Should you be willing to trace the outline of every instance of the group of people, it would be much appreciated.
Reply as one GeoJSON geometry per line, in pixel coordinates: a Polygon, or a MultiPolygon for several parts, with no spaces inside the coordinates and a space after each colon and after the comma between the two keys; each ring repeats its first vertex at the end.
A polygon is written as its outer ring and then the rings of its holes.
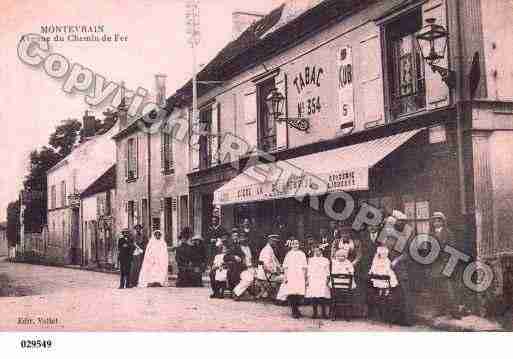
{"type": "Polygon", "coordinates": [[[123,230],[118,239],[118,255],[120,267],[120,289],[139,287],[153,287],[164,286],[167,284],[168,272],[168,250],[166,242],[162,237],[161,231],[155,230],[149,242],[144,234],[143,227],[139,224],[134,227],[135,233],[127,229],[123,230]]]}
{"type": "MultiPolygon", "coordinates": [[[[205,238],[193,234],[191,228],[185,227],[179,235],[180,243],[176,250],[176,261],[178,268],[177,287],[202,287],[202,277],[205,272],[209,274],[212,291],[211,298],[225,298],[227,294],[235,300],[268,298],[290,305],[292,317],[299,318],[303,315],[298,308],[305,300],[313,305],[313,318],[319,317],[319,306],[323,319],[328,317],[327,305],[334,294],[330,278],[335,274],[349,275],[351,279],[350,290],[354,291],[365,313],[370,313],[374,307],[371,298],[375,295],[390,298],[395,301],[399,310],[395,318],[399,324],[413,325],[413,300],[410,256],[408,249],[398,253],[396,243],[398,233],[407,233],[413,237],[413,231],[404,231],[408,223],[406,216],[400,211],[395,210],[379,225],[368,225],[365,230],[358,233],[338,222],[331,221],[328,228],[321,229],[318,237],[307,234],[302,242],[280,221],[276,227],[276,232],[265,236],[256,230],[248,218],[243,220],[241,226],[227,230],[222,226],[218,217],[214,216],[205,238]]],[[[118,244],[121,274],[120,288],[162,286],[166,284],[168,272],[168,249],[160,231],[156,230],[148,242],[144,236],[142,226],[137,225],[133,234],[127,230],[121,234],[118,244]]],[[[429,276],[434,288],[440,315],[448,314],[454,317],[459,317],[455,284],[452,280],[443,275],[444,261],[440,258],[432,264],[429,276]]],[[[457,246],[452,233],[447,227],[447,220],[442,212],[434,212],[431,219],[431,236],[437,239],[441,248],[447,245],[457,246]]],[[[404,243],[408,243],[414,238],[404,238],[404,243]]]]}
{"type": "MultiPolygon", "coordinates": [[[[240,228],[233,228],[230,233],[221,227],[218,218],[213,218],[213,224],[208,233],[205,249],[212,287],[212,298],[224,298],[227,290],[233,299],[240,300],[245,297],[255,299],[271,296],[290,305],[292,317],[301,318],[299,307],[305,300],[313,305],[313,318],[319,317],[319,306],[323,318],[328,317],[327,306],[332,294],[330,276],[334,274],[346,274],[352,276],[351,289],[358,293],[356,297],[366,309],[365,313],[371,312],[374,304],[371,300],[375,295],[391,298],[397,310],[394,319],[398,324],[413,325],[413,306],[412,278],[410,278],[411,262],[408,250],[398,253],[396,245],[397,233],[412,233],[404,230],[408,222],[406,216],[401,212],[396,210],[379,225],[368,225],[365,231],[358,233],[334,221],[330,222],[328,229],[321,229],[318,238],[307,234],[303,242],[291,235],[282,226],[278,226],[278,233],[268,235],[263,243],[246,218],[240,228]],[[277,291],[272,294],[268,286],[275,282],[277,291]]],[[[433,264],[430,276],[439,300],[439,313],[458,317],[457,303],[453,281],[442,275],[443,266],[439,260],[433,264]]],[[[452,233],[447,227],[445,214],[436,211],[431,218],[432,235],[438,240],[441,247],[455,242],[452,233]]],[[[405,238],[406,243],[413,238],[405,238]]]]}

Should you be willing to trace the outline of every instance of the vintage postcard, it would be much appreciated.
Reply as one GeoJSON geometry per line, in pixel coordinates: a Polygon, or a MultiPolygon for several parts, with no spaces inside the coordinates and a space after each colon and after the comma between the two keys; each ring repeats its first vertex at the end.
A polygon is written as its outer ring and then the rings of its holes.
{"type": "MultiPolygon", "coordinates": [[[[501,0],[79,0],[25,1],[3,0],[0,5],[0,126],[0,165],[0,332],[269,332],[363,332],[511,331],[513,327],[513,38],[513,1],[501,0]]],[[[27,337],[20,344],[24,348],[48,348],[51,339],[27,337]]]]}

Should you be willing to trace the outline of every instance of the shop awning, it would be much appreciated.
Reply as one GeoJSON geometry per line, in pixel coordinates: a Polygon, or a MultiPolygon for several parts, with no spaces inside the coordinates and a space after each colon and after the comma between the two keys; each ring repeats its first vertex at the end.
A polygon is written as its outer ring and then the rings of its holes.
{"type": "Polygon", "coordinates": [[[405,143],[423,129],[414,130],[353,145],[328,151],[320,152],[283,161],[257,164],[246,169],[240,174],[214,192],[214,205],[223,205],[261,201],[307,195],[320,195],[330,192],[369,190],[369,170],[388,155],[405,143]]]}

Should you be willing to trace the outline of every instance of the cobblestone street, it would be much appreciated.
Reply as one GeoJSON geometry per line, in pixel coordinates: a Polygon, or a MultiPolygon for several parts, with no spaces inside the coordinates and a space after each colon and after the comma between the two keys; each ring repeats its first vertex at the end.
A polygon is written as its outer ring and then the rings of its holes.
{"type": "MultiPolygon", "coordinates": [[[[407,328],[393,327],[374,322],[357,320],[349,322],[344,321],[314,320],[307,318],[296,320],[289,317],[288,308],[267,304],[248,302],[235,302],[231,300],[210,299],[208,288],[177,288],[173,287],[121,290],[117,289],[118,279],[116,275],[62,268],[9,263],[1,260],[0,265],[0,290],[6,295],[6,289],[12,293],[17,287],[19,297],[0,297],[0,330],[33,331],[47,330],[58,331],[83,330],[125,331],[148,330],[185,331],[340,331],[427,330],[422,327],[407,328]],[[43,323],[38,322],[40,317],[43,323]]],[[[305,316],[311,316],[311,308],[302,307],[305,316]]]]}

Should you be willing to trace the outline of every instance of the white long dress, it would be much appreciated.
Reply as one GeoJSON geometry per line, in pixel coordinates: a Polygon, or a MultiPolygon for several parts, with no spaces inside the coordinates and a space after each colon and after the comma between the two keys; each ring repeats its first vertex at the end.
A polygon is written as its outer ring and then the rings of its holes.
{"type": "Polygon", "coordinates": [[[318,257],[311,257],[308,261],[308,267],[307,271],[308,281],[308,286],[306,290],[306,297],[311,298],[330,298],[330,290],[328,286],[328,278],[330,274],[330,264],[329,259],[322,256],[318,257]]]}
{"type": "MultiPolygon", "coordinates": [[[[391,262],[388,257],[380,257],[377,253],[373,260],[369,273],[370,275],[374,274],[379,275],[386,275],[390,277],[390,288],[395,288],[398,284],[398,280],[395,272],[392,268],[391,262]]],[[[387,281],[379,279],[371,279],[373,287],[383,289],[389,287],[389,283],[387,281]]]]}
{"type": "Polygon", "coordinates": [[[167,284],[168,274],[168,251],[166,242],[161,238],[157,240],[154,235],[150,240],[147,246],[146,251],[140,273],[138,287],[146,287],[150,284],[154,283],[158,283],[164,286],[167,284]]]}
{"type": "Polygon", "coordinates": [[[307,268],[307,262],[305,253],[299,250],[290,250],[285,257],[283,264],[284,269],[286,274],[287,283],[285,284],[284,291],[287,295],[300,295],[304,296],[306,288],[305,275],[305,271],[307,268]]]}

